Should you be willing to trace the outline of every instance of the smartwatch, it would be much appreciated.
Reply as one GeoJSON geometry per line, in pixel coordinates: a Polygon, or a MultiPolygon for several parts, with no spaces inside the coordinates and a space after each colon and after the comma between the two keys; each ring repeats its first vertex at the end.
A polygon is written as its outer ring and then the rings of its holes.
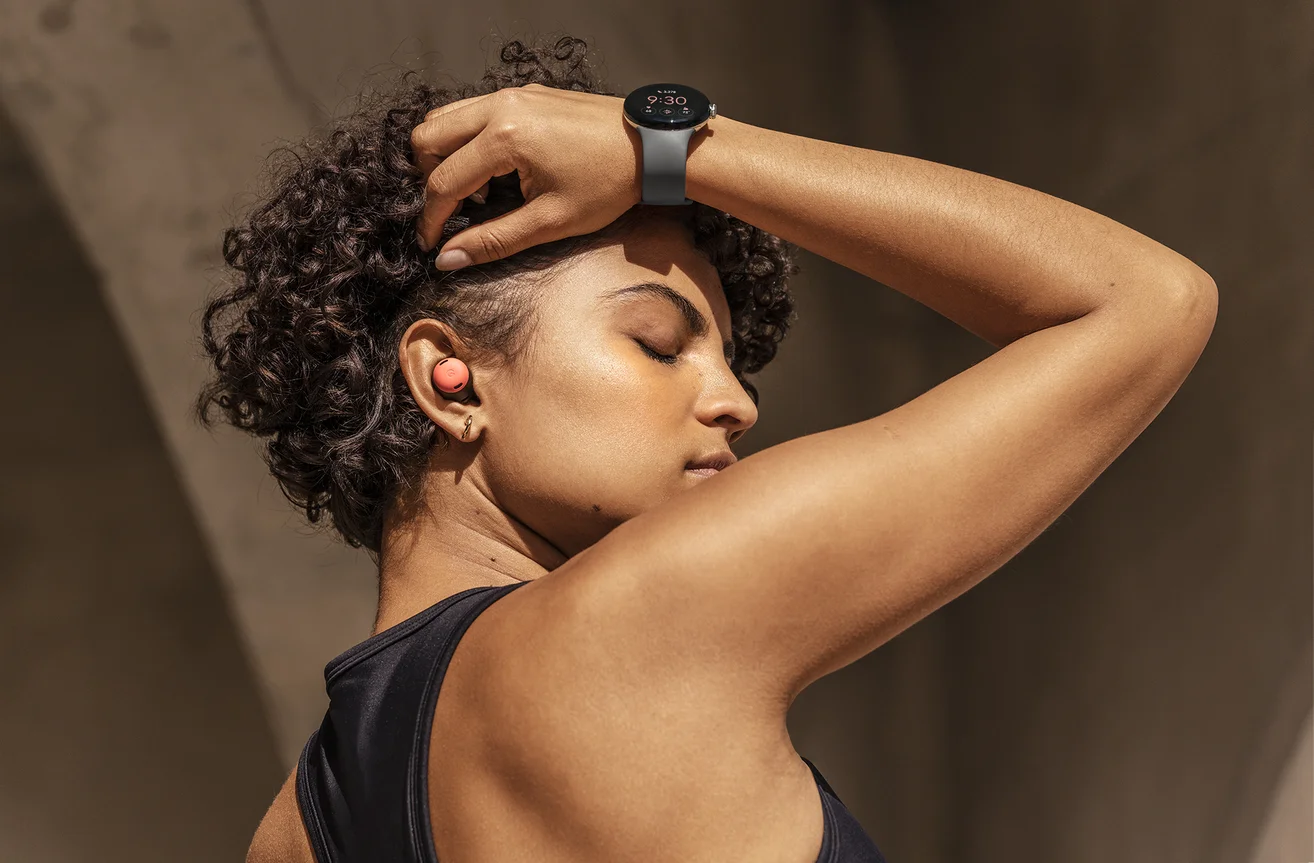
{"type": "Polygon", "coordinates": [[[642,204],[681,205],[695,203],[685,197],[686,185],[686,163],[691,137],[716,115],[716,106],[701,92],[691,86],[669,83],[659,83],[638,87],[625,97],[623,107],[624,120],[639,131],[642,148],[642,204]]]}

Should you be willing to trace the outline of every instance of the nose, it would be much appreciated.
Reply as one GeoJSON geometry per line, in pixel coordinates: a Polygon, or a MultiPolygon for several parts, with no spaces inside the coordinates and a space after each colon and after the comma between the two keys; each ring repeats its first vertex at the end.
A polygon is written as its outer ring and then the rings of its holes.
{"type": "Polygon", "coordinates": [[[703,407],[701,420],[728,429],[727,442],[732,444],[746,433],[757,421],[758,411],[755,399],[750,393],[747,385],[742,383],[727,366],[716,378],[716,385],[707,391],[703,407]]]}

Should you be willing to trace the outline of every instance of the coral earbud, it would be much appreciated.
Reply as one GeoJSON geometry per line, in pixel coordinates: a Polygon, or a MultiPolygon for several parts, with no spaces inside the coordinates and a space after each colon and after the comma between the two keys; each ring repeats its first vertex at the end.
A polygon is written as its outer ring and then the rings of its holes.
{"type": "Polygon", "coordinates": [[[464,362],[454,357],[448,357],[440,361],[435,367],[433,373],[433,379],[435,387],[443,397],[453,400],[463,400],[470,390],[470,370],[464,362]]]}

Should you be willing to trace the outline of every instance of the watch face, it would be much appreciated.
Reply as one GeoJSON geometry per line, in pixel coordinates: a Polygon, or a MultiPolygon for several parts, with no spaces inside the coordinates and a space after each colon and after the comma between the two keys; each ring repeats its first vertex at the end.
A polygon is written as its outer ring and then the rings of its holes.
{"type": "Polygon", "coordinates": [[[670,83],[643,86],[630,93],[624,100],[624,112],[633,122],[646,127],[662,129],[681,129],[700,125],[710,117],[710,102],[704,94],[689,86],[670,83]]]}

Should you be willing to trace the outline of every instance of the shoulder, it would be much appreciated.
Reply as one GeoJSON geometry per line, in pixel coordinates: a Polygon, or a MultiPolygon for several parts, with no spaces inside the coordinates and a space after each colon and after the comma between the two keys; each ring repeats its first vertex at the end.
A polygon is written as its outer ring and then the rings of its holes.
{"type": "Polygon", "coordinates": [[[313,853],[302,821],[295,794],[296,771],[295,766],[261,821],[247,853],[244,863],[314,863],[313,853]]]}
{"type": "Polygon", "coordinates": [[[730,860],[748,850],[744,836],[756,837],[765,848],[799,847],[802,861],[812,862],[805,849],[821,836],[820,800],[809,768],[796,756],[783,721],[729,693],[723,680],[682,665],[677,654],[662,663],[652,650],[652,629],[680,623],[656,621],[640,627],[611,604],[627,600],[597,579],[565,567],[507,594],[479,613],[454,651],[435,708],[429,759],[430,808],[434,834],[453,846],[487,847],[491,837],[477,836],[478,811],[499,811],[499,841],[539,849],[539,859],[606,858],[601,849],[676,848],[684,841],[693,856],[706,855],[719,842],[732,842],[730,860]],[[552,826],[550,835],[538,835],[544,823],[552,826]]]}
{"type": "Polygon", "coordinates": [[[781,741],[789,704],[776,689],[766,689],[752,667],[728,662],[716,650],[717,634],[705,631],[707,608],[694,608],[711,600],[704,596],[680,597],[680,581],[651,574],[652,565],[635,566],[632,545],[624,541],[624,525],[607,538],[549,574],[504,596],[483,613],[491,619],[480,623],[489,683],[498,685],[507,696],[564,702],[571,696],[584,697],[601,708],[600,698],[617,710],[683,703],[737,725],[747,734],[755,730],[777,742],[781,741]]]}
{"type": "Polygon", "coordinates": [[[601,561],[575,559],[556,571],[501,597],[478,616],[463,638],[473,642],[448,670],[462,679],[453,688],[475,686],[467,692],[490,712],[487,719],[523,735],[535,745],[566,742],[556,736],[588,740],[615,728],[618,719],[627,718],[632,732],[644,730],[673,743],[677,730],[658,717],[674,712],[686,719],[689,731],[699,739],[707,739],[699,730],[712,727],[780,754],[781,747],[790,748],[784,722],[786,707],[754,692],[752,679],[700,655],[702,634],[691,629],[687,620],[653,614],[644,604],[645,587],[624,570],[602,571],[601,561]]]}

